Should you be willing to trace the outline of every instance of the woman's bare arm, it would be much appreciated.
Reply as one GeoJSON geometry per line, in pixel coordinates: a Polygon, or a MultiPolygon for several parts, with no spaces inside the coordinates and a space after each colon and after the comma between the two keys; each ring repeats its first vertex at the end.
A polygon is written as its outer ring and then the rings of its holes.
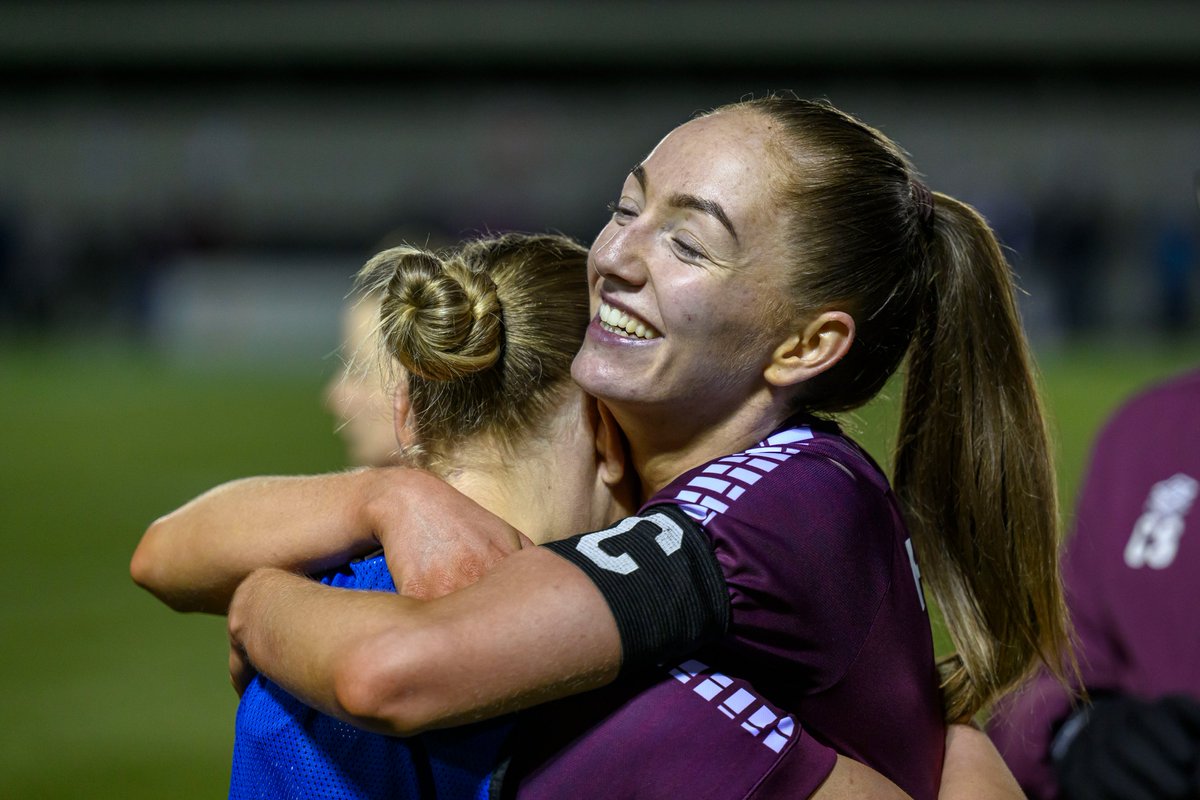
{"type": "MultiPolygon", "coordinates": [[[[1024,800],[1024,794],[987,735],[975,727],[963,724],[951,724],[947,729],[945,757],[938,800],[1024,800]]],[[[839,754],[834,770],[816,793],[811,796],[813,800],[834,800],[858,798],[869,798],[875,800],[899,799],[909,797],[885,777],[869,767],[839,754]]]]}
{"type": "Polygon", "coordinates": [[[175,610],[224,613],[236,585],[255,568],[270,565],[309,573],[366,554],[379,546],[363,514],[371,481],[378,479],[379,473],[362,470],[348,473],[311,476],[246,478],[220,485],[154,522],[143,536],[131,559],[130,571],[134,580],[175,610]]]}
{"type": "MultiPolygon", "coordinates": [[[[360,727],[387,734],[406,735],[490,717],[602,686],[616,678],[622,650],[616,624],[603,596],[579,569],[544,548],[530,548],[505,560],[477,584],[434,601],[422,601],[391,594],[334,589],[282,570],[266,569],[254,572],[237,591],[230,609],[229,628],[237,662],[243,652],[258,669],[309,705],[360,727]]],[[[986,734],[965,725],[948,728],[941,800],[1019,800],[1021,792],[986,734]]],[[[847,798],[903,798],[907,796],[875,770],[841,757],[834,771],[814,796],[820,800],[847,798]]]]}
{"type": "Polygon", "coordinates": [[[385,547],[389,566],[400,592],[428,599],[467,585],[525,542],[518,532],[435,477],[420,470],[394,467],[312,476],[246,478],[218,486],[154,522],[145,533],[131,560],[132,579],[176,610],[225,613],[234,589],[254,569],[270,566],[310,574],[385,547]]]}
{"type": "MultiPolygon", "coordinates": [[[[602,686],[615,678],[621,658],[617,627],[602,596],[587,577],[568,562],[543,549],[531,548],[507,559],[475,585],[435,601],[420,601],[391,594],[333,589],[273,568],[257,571],[239,588],[230,609],[230,634],[236,650],[242,648],[259,670],[309,705],[356,725],[379,733],[409,735],[425,730],[475,721],[602,686]]],[[[817,800],[863,799],[902,800],[909,797],[876,771],[840,756],[834,770],[813,797],[817,800]]]]}
{"type": "Polygon", "coordinates": [[[615,678],[622,658],[617,626],[601,593],[581,570],[544,548],[528,548],[507,558],[474,585],[432,601],[420,601],[394,594],[333,589],[284,571],[269,569],[255,571],[238,589],[229,608],[229,632],[234,649],[243,651],[256,669],[311,706],[365,729],[401,736],[489,717],[605,685],[615,678]]]}
{"type": "Polygon", "coordinates": [[[811,800],[911,800],[910,796],[885,777],[873,769],[845,756],[838,755],[834,769],[817,791],[810,796],[811,800]]]}
{"type": "Polygon", "coordinates": [[[948,725],[946,746],[939,800],[1023,800],[1024,794],[994,745],[986,734],[973,726],[962,724],[948,725]]]}

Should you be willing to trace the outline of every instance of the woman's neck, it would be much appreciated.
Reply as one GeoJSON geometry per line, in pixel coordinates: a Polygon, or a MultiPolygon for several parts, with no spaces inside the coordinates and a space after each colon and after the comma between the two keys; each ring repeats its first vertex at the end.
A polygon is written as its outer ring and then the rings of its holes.
{"type": "Polygon", "coordinates": [[[685,471],[722,456],[743,450],[766,438],[786,417],[786,405],[769,394],[765,394],[723,417],[702,418],[698,415],[690,419],[684,418],[677,410],[664,415],[646,413],[644,409],[622,409],[611,407],[614,415],[629,441],[632,461],[641,480],[644,500],[650,498],[685,471]]]}
{"type": "Polygon", "coordinates": [[[496,457],[483,459],[457,459],[459,467],[441,476],[449,484],[482,507],[504,520],[538,544],[548,540],[580,532],[573,520],[563,519],[559,487],[554,484],[555,471],[537,463],[527,464],[519,457],[507,460],[496,457]]]}
{"type": "Polygon", "coordinates": [[[479,505],[517,528],[521,529],[510,513],[508,498],[500,490],[501,476],[493,471],[470,467],[456,469],[442,476],[444,480],[461,493],[479,505]]]}

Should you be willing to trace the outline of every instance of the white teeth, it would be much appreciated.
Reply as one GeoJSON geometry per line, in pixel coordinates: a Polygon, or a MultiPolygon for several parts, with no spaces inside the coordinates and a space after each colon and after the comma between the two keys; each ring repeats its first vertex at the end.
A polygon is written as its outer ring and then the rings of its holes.
{"type": "Polygon", "coordinates": [[[647,339],[653,339],[658,337],[658,332],[645,323],[605,303],[601,303],[599,309],[598,316],[604,327],[609,331],[632,337],[647,339]]]}

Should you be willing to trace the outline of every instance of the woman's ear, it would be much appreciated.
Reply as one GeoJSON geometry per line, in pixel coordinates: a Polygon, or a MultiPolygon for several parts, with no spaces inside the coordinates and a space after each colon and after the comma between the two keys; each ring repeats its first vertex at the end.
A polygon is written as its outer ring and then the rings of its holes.
{"type": "Polygon", "coordinates": [[[805,325],[803,329],[790,335],[773,351],[771,359],[764,371],[764,377],[771,385],[781,388],[791,386],[812,378],[829,369],[844,357],[853,342],[855,333],[855,322],[849,314],[839,311],[826,311],[819,314],[805,325]]]}
{"type": "Polygon", "coordinates": [[[401,368],[397,366],[397,375],[392,395],[393,407],[393,422],[396,441],[401,451],[413,446],[416,442],[415,421],[412,415],[412,408],[408,388],[407,373],[401,368]]]}
{"type": "Polygon", "coordinates": [[[597,489],[609,496],[617,518],[634,513],[639,503],[638,478],[631,468],[627,442],[623,433],[607,406],[588,395],[587,400],[589,417],[593,425],[594,432],[597,484],[597,489]]]}
{"type": "Polygon", "coordinates": [[[589,396],[586,401],[589,407],[589,415],[593,423],[596,458],[599,476],[607,486],[617,485],[625,476],[627,461],[627,455],[624,436],[611,413],[603,403],[589,396]]]}

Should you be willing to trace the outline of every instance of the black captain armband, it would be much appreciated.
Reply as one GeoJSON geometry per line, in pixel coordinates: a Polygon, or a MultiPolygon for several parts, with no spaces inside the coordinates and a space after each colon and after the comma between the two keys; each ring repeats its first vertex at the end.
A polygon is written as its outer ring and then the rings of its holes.
{"type": "Polygon", "coordinates": [[[661,663],[723,636],[730,626],[731,606],[725,581],[709,540],[699,525],[676,506],[662,505],[646,509],[640,516],[627,518],[604,530],[543,544],[583,570],[597,586],[607,602],[616,621],[622,644],[622,670],[661,663]]]}

